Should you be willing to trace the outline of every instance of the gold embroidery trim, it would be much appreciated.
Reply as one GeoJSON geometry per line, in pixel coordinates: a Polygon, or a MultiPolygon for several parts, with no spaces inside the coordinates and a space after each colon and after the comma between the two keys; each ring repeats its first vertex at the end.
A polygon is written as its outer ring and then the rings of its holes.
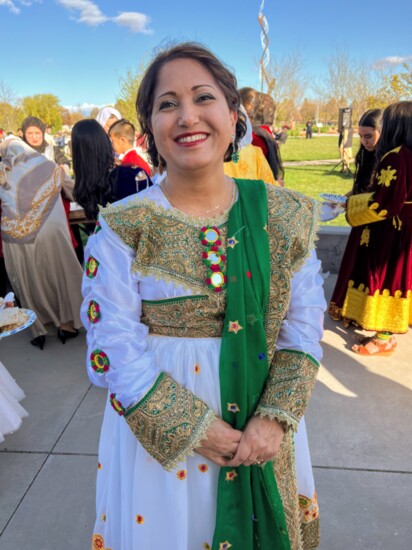
{"type": "Polygon", "coordinates": [[[302,532],[303,550],[313,550],[317,549],[320,543],[320,526],[319,517],[309,523],[302,523],[301,528],[302,532]]]}
{"type": "Polygon", "coordinates": [[[276,419],[287,429],[297,430],[299,422],[303,414],[315,383],[319,365],[317,361],[308,354],[292,350],[281,350],[275,352],[264,391],[254,415],[268,416],[272,419],[276,419]]]}
{"type": "Polygon", "coordinates": [[[13,239],[19,240],[24,238],[39,230],[43,223],[43,218],[45,213],[49,214],[51,205],[57,193],[61,187],[61,170],[55,169],[53,176],[35,197],[32,201],[30,210],[22,217],[17,216],[12,219],[8,218],[3,213],[2,224],[2,230],[5,235],[9,236],[13,239]]]}
{"type": "MultiPolygon", "coordinates": [[[[179,285],[195,294],[206,294],[212,297],[215,293],[205,285],[206,273],[206,268],[202,260],[203,249],[199,235],[202,224],[209,220],[197,219],[186,215],[174,209],[165,209],[146,199],[140,201],[136,198],[126,204],[104,209],[101,214],[103,218],[112,230],[116,232],[128,246],[134,250],[136,254],[133,264],[133,271],[143,277],[150,277],[179,285]]],[[[214,221],[214,225],[219,227],[222,249],[226,249],[227,227],[227,213],[214,221]],[[222,221],[222,225],[217,224],[222,221]]]]}
{"type": "Polygon", "coordinates": [[[354,227],[383,220],[377,211],[378,203],[369,204],[373,198],[373,193],[360,193],[362,194],[352,195],[348,199],[347,204],[346,217],[349,224],[354,227]]]}
{"type": "Polygon", "coordinates": [[[318,212],[313,200],[297,193],[267,185],[268,207],[268,222],[267,226],[269,241],[271,278],[270,282],[269,297],[265,322],[265,328],[269,363],[271,362],[275,349],[275,345],[282,322],[286,316],[290,299],[290,285],[293,274],[300,269],[314,246],[318,219],[318,212]]]}
{"type": "Polygon", "coordinates": [[[208,338],[221,337],[225,312],[225,293],[214,293],[214,297],[205,295],[181,297],[156,301],[142,300],[142,313],[141,322],[149,327],[149,333],[163,336],[195,338],[208,338]]]}
{"type": "Polygon", "coordinates": [[[395,333],[407,333],[409,324],[412,324],[412,292],[409,290],[403,299],[400,289],[391,295],[390,291],[386,289],[382,291],[377,290],[373,295],[369,295],[369,289],[362,284],[355,288],[354,281],[349,281],[348,289],[342,309],[342,316],[357,322],[364,330],[383,331],[395,333]]]}
{"type": "Polygon", "coordinates": [[[216,417],[214,413],[207,405],[188,390],[176,382],[167,373],[161,373],[151,389],[140,402],[125,413],[125,419],[141,444],[150,455],[162,465],[165,470],[171,471],[198,447],[206,435],[207,430],[216,417]]]}

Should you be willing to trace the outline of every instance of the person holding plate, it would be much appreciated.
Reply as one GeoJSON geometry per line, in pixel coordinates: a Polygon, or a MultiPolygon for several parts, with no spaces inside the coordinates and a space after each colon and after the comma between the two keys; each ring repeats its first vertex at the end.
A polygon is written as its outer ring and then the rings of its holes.
{"type": "MultiPolygon", "coordinates": [[[[350,225],[356,228],[359,241],[357,248],[352,252],[351,264],[352,268],[341,310],[337,312],[342,318],[352,322],[366,330],[375,331],[372,336],[353,346],[353,351],[364,356],[390,355],[395,351],[397,344],[394,334],[406,333],[412,321],[412,107],[412,101],[403,101],[388,106],[383,113],[381,134],[377,143],[376,154],[379,161],[373,173],[372,186],[348,198],[346,216],[350,225]]],[[[332,303],[329,311],[336,312],[332,303]]]]}
{"type": "MultiPolygon", "coordinates": [[[[376,149],[381,132],[383,111],[379,109],[371,109],[362,114],[358,124],[358,131],[360,139],[360,146],[355,159],[355,171],[353,187],[346,197],[342,197],[341,203],[334,202],[333,194],[329,199],[324,195],[328,203],[333,205],[335,213],[343,213],[346,208],[347,197],[371,191],[373,187],[373,175],[377,162],[376,149]]],[[[342,319],[342,310],[348,289],[348,285],[355,267],[355,262],[358,251],[362,251],[365,245],[362,240],[363,226],[358,226],[351,229],[342,259],[336,283],[329,306],[329,313],[334,320],[338,321],[342,319]]],[[[350,323],[350,319],[343,318],[343,322],[347,327],[350,323]]]]}
{"type": "MultiPolygon", "coordinates": [[[[136,103],[141,131],[147,135],[148,151],[153,165],[168,170],[163,182],[101,210],[95,234],[88,239],[82,318],[88,331],[88,374],[93,383],[109,389],[100,440],[96,506],[97,515],[92,547],[119,550],[167,548],[173,550],[201,548],[294,549],[310,548],[302,544],[293,439],[314,384],[320,360],[324,303],[320,265],[314,254],[316,208],[313,199],[262,182],[229,178],[222,167],[236,153],[245,129],[236,79],[215,55],[199,44],[183,43],[158,53],[141,80],[136,103]]],[[[311,519],[319,517],[315,494],[304,502],[311,519]]],[[[308,522],[307,534],[314,534],[313,523],[308,522]]]]}

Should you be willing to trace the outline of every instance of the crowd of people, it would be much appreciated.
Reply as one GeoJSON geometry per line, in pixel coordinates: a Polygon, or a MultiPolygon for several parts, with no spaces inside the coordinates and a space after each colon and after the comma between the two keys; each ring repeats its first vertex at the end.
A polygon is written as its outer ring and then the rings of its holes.
{"type": "MultiPolygon", "coordinates": [[[[58,133],[51,143],[45,122],[31,115],[22,122],[21,137],[9,136],[0,143],[0,182],[3,292],[12,287],[21,306],[36,312],[31,343],[42,350],[52,325],[62,343],[78,336],[83,325],[87,332],[87,372],[92,383],[107,389],[108,396],[100,439],[93,549],[132,550],[136,548],[273,549],[309,550],[319,545],[319,514],[304,417],[322,356],[321,345],[325,304],[320,267],[314,247],[319,211],[315,200],[288,189],[274,124],[276,106],[271,96],[250,88],[238,89],[235,76],[213,53],[196,43],[182,43],[159,52],[147,69],[137,91],[136,106],[142,146],[136,147],[136,127],[112,107],[103,108],[96,118],[78,121],[71,130],[70,160],[62,151],[67,144],[58,133]],[[71,204],[75,202],[84,209],[83,234],[70,221],[71,204]]],[[[367,111],[359,121],[360,148],[356,158],[354,184],[346,203],[346,217],[352,229],[329,309],[333,318],[377,333],[352,348],[355,353],[368,356],[390,354],[396,349],[395,333],[405,333],[412,322],[412,102],[399,102],[384,109],[367,111]]],[[[306,138],[312,138],[312,122],[308,120],[306,138]]]]}

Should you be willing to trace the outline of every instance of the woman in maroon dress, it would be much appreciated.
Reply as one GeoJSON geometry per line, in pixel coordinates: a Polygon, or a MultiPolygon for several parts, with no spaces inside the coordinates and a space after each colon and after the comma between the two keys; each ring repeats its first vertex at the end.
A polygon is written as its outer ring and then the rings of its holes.
{"type": "MultiPolygon", "coordinates": [[[[358,124],[358,131],[361,145],[355,158],[355,171],[353,188],[348,195],[354,195],[371,191],[373,171],[377,163],[376,154],[376,148],[381,132],[383,111],[379,109],[372,109],[365,112],[361,117],[358,124]]],[[[346,319],[342,319],[342,309],[345,299],[349,282],[352,278],[355,262],[359,249],[363,246],[361,237],[363,230],[363,226],[352,227],[341,263],[337,279],[329,307],[329,313],[335,321],[342,320],[345,326],[350,325],[350,320],[346,319]]]]}
{"type": "Polygon", "coordinates": [[[347,205],[347,220],[352,227],[357,227],[361,230],[360,243],[354,252],[353,267],[341,313],[342,317],[353,321],[365,330],[377,331],[375,335],[364,344],[352,346],[354,351],[362,355],[388,355],[396,349],[396,341],[394,334],[406,333],[412,321],[412,101],[405,101],[390,105],[384,110],[382,130],[377,149],[377,158],[380,159],[373,176],[373,187],[371,191],[350,196],[347,205]]]}

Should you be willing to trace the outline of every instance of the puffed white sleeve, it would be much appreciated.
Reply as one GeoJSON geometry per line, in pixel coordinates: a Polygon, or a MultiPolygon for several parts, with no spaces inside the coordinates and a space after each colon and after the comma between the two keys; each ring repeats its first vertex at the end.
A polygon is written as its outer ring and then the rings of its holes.
{"type": "Polygon", "coordinates": [[[82,305],[81,316],[87,332],[88,361],[87,370],[91,382],[99,386],[108,387],[110,393],[119,405],[125,409],[139,401],[147,392],[154,383],[160,372],[155,364],[153,353],[147,349],[148,328],[140,322],[141,314],[141,301],[138,280],[131,270],[135,254],[100,216],[98,231],[89,238],[85,251],[86,264],[82,287],[84,300],[82,305]]]}
{"type": "Polygon", "coordinates": [[[188,454],[192,454],[206,436],[207,431],[216,418],[214,412],[200,399],[161,370],[147,344],[148,329],[141,321],[141,300],[138,280],[132,269],[135,253],[101,217],[99,231],[90,237],[86,250],[86,268],[82,286],[84,299],[81,312],[83,322],[87,330],[88,360],[87,370],[90,380],[96,385],[108,387],[112,406],[119,415],[124,417],[130,428],[146,451],[167,470],[173,470],[188,454]]]}
{"type": "Polygon", "coordinates": [[[315,250],[312,250],[302,268],[294,274],[291,283],[291,296],[290,305],[286,317],[282,323],[277,342],[277,350],[287,349],[299,351],[309,354],[319,362],[322,358],[322,349],[320,343],[323,333],[324,314],[326,305],[323,288],[323,279],[320,273],[321,262],[317,259],[315,250]]]}

